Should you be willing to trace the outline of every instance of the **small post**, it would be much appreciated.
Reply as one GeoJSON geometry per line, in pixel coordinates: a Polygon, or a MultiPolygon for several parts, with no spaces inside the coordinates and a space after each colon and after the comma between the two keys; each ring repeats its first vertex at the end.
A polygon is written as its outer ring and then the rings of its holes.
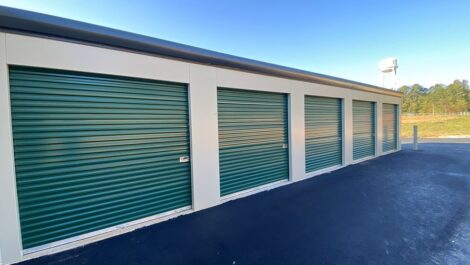
{"type": "Polygon", "coordinates": [[[419,126],[415,125],[413,127],[413,150],[418,150],[418,127],[419,126]]]}

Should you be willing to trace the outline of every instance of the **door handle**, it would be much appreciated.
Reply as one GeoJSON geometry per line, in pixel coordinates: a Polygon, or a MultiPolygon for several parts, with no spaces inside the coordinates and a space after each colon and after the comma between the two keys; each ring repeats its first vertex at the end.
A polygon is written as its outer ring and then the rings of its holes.
{"type": "Polygon", "coordinates": [[[189,156],[183,156],[179,157],[179,162],[182,163],[186,163],[190,161],[190,160],[189,156]]]}

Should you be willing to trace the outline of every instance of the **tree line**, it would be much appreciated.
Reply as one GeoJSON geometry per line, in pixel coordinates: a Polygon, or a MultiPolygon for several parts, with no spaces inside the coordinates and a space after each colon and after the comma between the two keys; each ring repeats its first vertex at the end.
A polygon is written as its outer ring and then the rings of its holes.
{"type": "Polygon", "coordinates": [[[402,113],[420,113],[443,114],[449,114],[470,111],[470,88],[467,80],[456,80],[449,85],[437,84],[429,88],[426,88],[418,84],[415,84],[411,86],[403,86],[398,89],[403,93],[402,106],[402,113]]]}

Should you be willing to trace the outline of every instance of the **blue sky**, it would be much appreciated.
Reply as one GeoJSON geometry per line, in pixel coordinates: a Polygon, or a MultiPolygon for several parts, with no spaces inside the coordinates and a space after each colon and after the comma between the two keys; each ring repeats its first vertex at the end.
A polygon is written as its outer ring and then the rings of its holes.
{"type": "Polygon", "coordinates": [[[438,83],[449,83],[456,79],[470,79],[470,0],[442,1],[434,0],[356,1],[286,1],[248,0],[226,1],[221,0],[207,1],[202,0],[136,1],[104,0],[0,0],[0,4],[79,20],[236,55],[368,83],[379,85],[377,65],[379,60],[389,56],[397,57],[399,66],[398,72],[399,84],[409,84],[418,83],[428,86],[438,83]]]}

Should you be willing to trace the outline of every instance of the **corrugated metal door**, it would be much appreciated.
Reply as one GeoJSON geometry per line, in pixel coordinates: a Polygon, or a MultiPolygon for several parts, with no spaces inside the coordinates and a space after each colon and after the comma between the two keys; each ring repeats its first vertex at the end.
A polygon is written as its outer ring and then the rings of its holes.
{"type": "Polygon", "coordinates": [[[259,92],[225,89],[218,89],[219,144],[221,194],[222,196],[280,180],[287,179],[289,174],[288,145],[288,133],[287,98],[285,94],[259,92]]]}
{"type": "Polygon", "coordinates": [[[342,117],[342,99],[309,96],[305,96],[305,129],[306,167],[306,171],[310,172],[342,164],[342,138],[343,134],[342,117]]]}
{"type": "Polygon", "coordinates": [[[186,85],[164,83],[145,80],[28,68],[11,68],[10,75],[14,145],[18,194],[23,244],[25,249],[37,246],[190,205],[191,201],[190,164],[178,162],[180,157],[189,155],[188,103],[186,85]]]}
{"type": "Polygon", "coordinates": [[[397,109],[397,105],[393,104],[383,104],[383,152],[391,151],[397,149],[397,137],[398,133],[397,130],[398,114],[397,109]]]}
{"type": "Polygon", "coordinates": [[[353,103],[353,159],[355,160],[375,155],[375,138],[376,133],[375,116],[375,102],[359,101],[354,100],[353,103]]]}

